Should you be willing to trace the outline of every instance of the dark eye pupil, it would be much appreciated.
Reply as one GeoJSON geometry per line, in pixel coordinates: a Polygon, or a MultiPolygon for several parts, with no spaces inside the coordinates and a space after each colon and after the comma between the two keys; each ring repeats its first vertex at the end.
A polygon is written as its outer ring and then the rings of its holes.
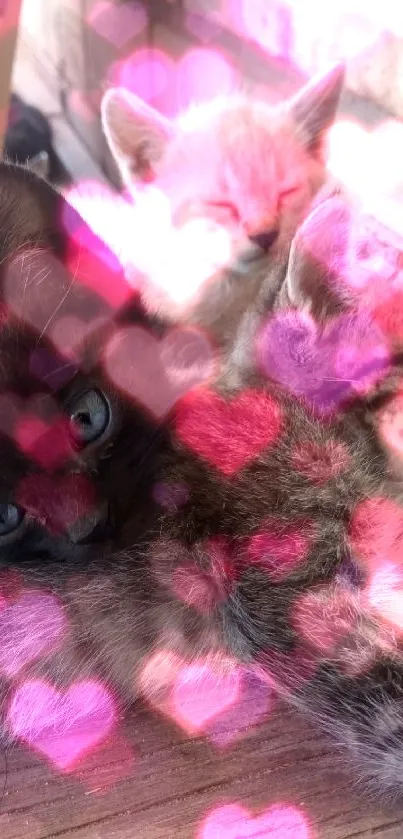
{"type": "Polygon", "coordinates": [[[76,413],[73,418],[75,422],[83,425],[90,426],[91,424],[91,418],[89,414],[87,413],[81,412],[76,413]]]}
{"type": "Polygon", "coordinates": [[[19,525],[23,517],[22,511],[14,505],[10,504],[0,504],[0,536],[13,532],[19,525]]]}
{"type": "Polygon", "coordinates": [[[101,392],[97,390],[91,390],[81,395],[76,401],[75,405],[71,406],[71,412],[70,417],[72,433],[75,441],[81,445],[86,445],[97,440],[102,435],[109,425],[110,419],[110,410],[108,402],[101,392]]]}

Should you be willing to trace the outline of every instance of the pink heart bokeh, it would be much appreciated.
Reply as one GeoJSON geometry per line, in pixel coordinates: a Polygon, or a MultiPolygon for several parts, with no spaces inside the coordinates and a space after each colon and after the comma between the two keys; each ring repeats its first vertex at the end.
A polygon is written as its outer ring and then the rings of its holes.
{"type": "Polygon", "coordinates": [[[175,680],[172,695],[173,716],[178,724],[188,731],[195,732],[201,731],[217,717],[237,702],[240,686],[240,673],[238,669],[231,669],[226,672],[221,672],[208,662],[202,661],[182,666],[175,680]]]}
{"type": "Polygon", "coordinates": [[[59,413],[57,403],[49,396],[40,395],[24,400],[16,394],[0,394],[0,432],[13,439],[17,447],[45,469],[52,470],[64,464],[73,454],[72,442],[68,430],[68,419],[59,413]]]}
{"type": "MultiPolygon", "coordinates": [[[[138,687],[144,697],[154,709],[162,713],[189,734],[209,733],[210,728],[228,711],[237,704],[241,687],[242,675],[240,670],[233,661],[222,656],[215,656],[211,658],[200,658],[190,663],[168,649],[161,648],[145,659],[138,680],[138,687]]],[[[221,732],[217,730],[217,741],[221,732]]]]}
{"type": "Polygon", "coordinates": [[[247,551],[249,561],[266,571],[271,578],[276,581],[283,580],[297,567],[305,561],[311,547],[314,538],[313,525],[305,520],[294,522],[287,527],[273,519],[265,522],[262,528],[248,540],[247,551]]]}
{"type": "Polygon", "coordinates": [[[133,292],[126,282],[117,259],[111,252],[79,218],[71,206],[70,211],[75,222],[88,235],[82,242],[69,238],[64,264],[51,253],[40,249],[28,248],[11,260],[5,268],[4,281],[5,300],[11,313],[41,336],[51,340],[62,357],[76,357],[79,349],[85,339],[99,329],[100,325],[113,316],[115,310],[121,306],[133,292]],[[109,257],[113,261],[113,265],[108,262],[109,257]]]}
{"type": "Polygon", "coordinates": [[[21,740],[40,754],[46,756],[60,771],[71,771],[78,760],[106,739],[115,724],[117,715],[114,698],[103,684],[95,681],[82,681],[72,685],[62,693],[49,684],[39,680],[30,680],[22,683],[13,694],[7,713],[7,723],[12,735],[21,740]]]}
{"type": "Polygon", "coordinates": [[[147,25],[147,15],[143,6],[134,0],[127,0],[127,2],[117,4],[106,0],[101,0],[94,4],[87,17],[87,23],[102,37],[107,40],[118,49],[122,48],[126,43],[137,35],[144,31],[147,25]]]}
{"type": "Polygon", "coordinates": [[[109,317],[103,316],[96,317],[86,322],[78,317],[72,316],[66,316],[58,319],[50,328],[49,335],[54,345],[63,356],[72,361],[79,361],[82,356],[84,345],[87,339],[92,336],[102,327],[109,323],[109,317]]]}
{"type": "Polygon", "coordinates": [[[114,385],[124,391],[145,408],[157,419],[164,417],[178,400],[194,387],[207,380],[213,375],[215,365],[209,342],[199,331],[191,329],[174,329],[159,341],[150,333],[140,327],[128,327],[117,332],[112,338],[106,348],[104,360],[105,369],[114,385]]]}
{"type": "Polygon", "coordinates": [[[258,337],[257,346],[258,363],[269,379],[274,379],[295,396],[302,399],[321,415],[329,415],[356,394],[365,394],[390,371],[391,355],[387,339],[369,311],[364,310],[343,313],[324,323],[317,322],[309,313],[292,310],[280,312],[269,319],[258,337]]]}
{"type": "Polygon", "coordinates": [[[2,599],[0,606],[0,672],[9,678],[15,676],[25,666],[29,663],[59,647],[66,635],[68,624],[66,616],[62,606],[55,596],[49,593],[34,590],[22,592],[12,604],[2,599]]]}
{"type": "Polygon", "coordinates": [[[214,809],[206,818],[198,834],[197,839],[309,839],[310,832],[306,818],[300,810],[295,807],[285,804],[276,804],[260,815],[253,817],[245,808],[238,804],[229,804],[214,809]]]}

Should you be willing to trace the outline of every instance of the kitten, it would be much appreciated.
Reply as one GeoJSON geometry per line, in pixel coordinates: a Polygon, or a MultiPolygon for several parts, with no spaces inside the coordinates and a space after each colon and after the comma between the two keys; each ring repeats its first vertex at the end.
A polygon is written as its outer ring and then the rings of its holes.
{"type": "Polygon", "coordinates": [[[24,102],[21,97],[16,94],[11,94],[6,132],[4,143],[4,157],[13,163],[27,164],[29,168],[41,177],[54,181],[60,176],[60,165],[53,144],[52,128],[48,120],[39,109],[24,102]]]}
{"type": "Polygon", "coordinates": [[[0,336],[0,590],[2,596],[0,666],[4,738],[21,740],[71,771],[66,744],[59,753],[46,744],[80,727],[97,726],[97,707],[104,722],[107,695],[110,722],[112,702],[130,703],[142,693],[153,707],[175,708],[164,701],[181,669],[191,661],[228,671],[229,664],[256,668],[295,704],[329,730],[356,763],[357,773],[378,791],[401,794],[403,777],[402,707],[403,667],[400,634],[380,596],[373,597],[378,553],[398,567],[403,519],[402,497],[391,476],[378,433],[367,423],[371,394],[391,376],[390,346],[370,311],[353,303],[334,314],[332,292],[323,281],[324,266],[311,254],[312,230],[338,249],[340,220],[339,205],[324,202],[306,221],[292,245],[290,260],[268,263],[265,310],[245,299],[255,325],[252,352],[245,355],[236,330],[232,332],[233,352],[226,370],[215,360],[208,333],[172,325],[148,314],[138,293],[127,284],[117,264],[60,195],[22,168],[0,167],[0,289],[2,305],[0,336]],[[74,707],[73,721],[50,717],[49,691],[70,689],[92,690],[90,701],[74,707]],[[324,299],[321,313],[313,320],[316,302],[315,276],[324,299]]]}
{"type": "MultiPolygon", "coordinates": [[[[102,103],[102,117],[104,132],[125,184],[133,189],[137,198],[150,183],[168,198],[174,228],[182,228],[190,219],[205,218],[226,230],[230,246],[227,262],[232,264],[236,256],[251,259],[268,253],[281,255],[288,246],[313,197],[323,185],[328,176],[325,164],[325,150],[327,133],[335,118],[344,81],[344,66],[338,65],[325,76],[313,79],[293,98],[275,107],[239,94],[192,107],[173,121],[169,121],[130,92],[120,88],[107,90],[102,103]]],[[[154,253],[157,238],[163,253],[164,247],[156,220],[149,233],[150,251],[154,253]]],[[[190,285],[189,275],[196,270],[193,246],[189,253],[188,268],[183,268],[183,285],[190,285]]],[[[199,261],[209,246],[207,236],[200,248],[199,261]]],[[[209,306],[214,312],[216,291],[208,286],[215,300],[209,306]]],[[[242,262],[241,269],[245,273],[247,266],[242,262]]]]}

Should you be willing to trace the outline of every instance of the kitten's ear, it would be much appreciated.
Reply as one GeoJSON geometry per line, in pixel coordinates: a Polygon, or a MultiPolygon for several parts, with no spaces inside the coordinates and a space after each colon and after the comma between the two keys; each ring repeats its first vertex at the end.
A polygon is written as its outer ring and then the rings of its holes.
{"type": "Polygon", "coordinates": [[[300,138],[312,155],[320,157],[322,152],[323,141],[328,130],[334,122],[345,78],[345,64],[338,64],[324,76],[315,77],[290,100],[289,105],[290,112],[297,127],[300,138]]]}
{"type": "Polygon", "coordinates": [[[50,164],[49,155],[46,151],[42,151],[28,161],[27,165],[29,170],[33,172],[41,178],[46,180],[49,176],[50,164]]]}
{"type": "Polygon", "coordinates": [[[102,126],[110,149],[119,168],[124,182],[130,182],[134,179],[147,182],[153,180],[155,173],[155,169],[174,133],[173,125],[157,111],[149,106],[135,95],[122,88],[111,88],[104,94],[101,105],[102,126]]]}

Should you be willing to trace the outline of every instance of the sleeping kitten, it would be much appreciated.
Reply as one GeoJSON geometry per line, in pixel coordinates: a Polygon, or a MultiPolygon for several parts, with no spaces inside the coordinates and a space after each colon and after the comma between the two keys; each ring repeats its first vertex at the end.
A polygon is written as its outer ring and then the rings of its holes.
{"type": "MultiPolygon", "coordinates": [[[[105,135],[126,185],[132,188],[137,199],[150,184],[168,198],[174,229],[182,229],[189,221],[203,218],[225,230],[229,241],[228,265],[240,254],[249,259],[271,253],[282,254],[288,246],[312,199],[328,177],[325,165],[326,135],[335,118],[344,79],[344,67],[340,65],[323,77],[313,79],[296,96],[276,107],[239,95],[218,99],[191,108],[172,123],[133,94],[121,88],[107,90],[102,103],[102,118],[105,135]]],[[[181,266],[184,286],[190,286],[190,278],[209,246],[207,235],[196,261],[194,255],[197,244],[189,247],[188,269],[181,266]]],[[[149,233],[149,250],[151,255],[165,250],[156,217],[149,233]]],[[[209,286],[207,295],[214,294],[210,307],[214,312],[216,291],[209,286]]],[[[187,244],[184,239],[178,246],[182,254],[187,244]]],[[[156,300],[163,306],[161,294],[156,300]]],[[[173,275],[172,286],[178,278],[173,275]]],[[[244,262],[240,269],[247,271],[244,262]]]]}
{"type": "Polygon", "coordinates": [[[80,752],[75,729],[96,732],[91,742],[100,742],[118,720],[118,708],[143,694],[153,708],[164,709],[174,718],[175,681],[190,662],[217,675],[244,666],[257,669],[302,710],[317,719],[355,760],[358,775],[383,792],[401,794],[403,781],[403,665],[400,628],[386,596],[385,559],[399,573],[403,507],[376,429],[368,421],[370,398],[399,368],[388,340],[371,310],[342,300],[322,278],[339,274],[346,237],[340,236],[340,198],[324,203],[308,218],[293,243],[290,260],[267,260],[266,307],[250,303],[245,282],[245,302],[256,328],[247,355],[235,329],[228,367],[223,370],[205,331],[171,325],[147,314],[138,293],[128,286],[117,264],[60,195],[25,170],[0,165],[0,288],[2,303],[0,338],[0,591],[2,599],[0,663],[3,736],[26,743],[66,772],[75,770],[68,743],[80,752]],[[57,695],[73,686],[82,699],[67,720],[61,718],[57,695]],[[330,268],[317,260],[309,245],[326,237],[331,252],[340,254],[330,268]],[[324,301],[316,316],[316,277],[324,301]]]}

